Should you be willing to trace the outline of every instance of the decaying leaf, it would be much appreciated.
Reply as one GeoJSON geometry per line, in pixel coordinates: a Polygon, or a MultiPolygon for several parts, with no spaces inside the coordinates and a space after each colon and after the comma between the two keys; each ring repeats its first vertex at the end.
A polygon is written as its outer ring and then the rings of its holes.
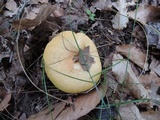
{"type": "Polygon", "coordinates": [[[94,90],[88,93],[87,94],[81,95],[75,98],[75,101],[73,101],[73,105],[69,106],[66,106],[66,103],[62,102],[59,103],[55,106],[50,107],[50,109],[48,108],[45,110],[29,117],[27,120],[52,120],[52,118],[56,120],[75,120],[82,116],[87,114],[88,113],[97,106],[101,99],[102,96],[103,98],[106,92],[107,88],[106,86],[100,86],[98,87],[99,91],[98,93],[96,90],[94,90]],[[50,110],[52,110],[51,114],[50,111],[50,110]],[[74,110],[73,108],[74,105],[74,110]]]}
{"type": "Polygon", "coordinates": [[[84,14],[82,14],[78,13],[78,15],[72,15],[68,14],[63,16],[62,19],[63,22],[69,24],[71,28],[75,29],[76,30],[77,30],[78,24],[82,24],[86,23],[87,20],[88,22],[88,16],[87,16],[84,14]]]}
{"type": "Polygon", "coordinates": [[[3,88],[0,88],[0,111],[2,111],[7,108],[9,104],[8,104],[11,98],[11,92],[9,91],[6,92],[3,88]]]}
{"type": "Polygon", "coordinates": [[[0,2],[0,6],[1,8],[4,2],[4,0],[1,0],[0,2]]]}
{"type": "Polygon", "coordinates": [[[129,55],[129,59],[137,65],[146,71],[147,69],[148,71],[148,63],[146,61],[146,54],[144,53],[138,48],[133,45],[119,45],[117,46],[116,47],[116,51],[122,55],[125,55],[123,56],[128,57],[129,55]]]}
{"type": "Polygon", "coordinates": [[[35,4],[42,3],[48,3],[48,0],[31,0],[29,1],[35,4]]]}
{"type": "Polygon", "coordinates": [[[113,19],[112,20],[114,30],[115,29],[119,29],[119,30],[127,27],[127,23],[129,22],[128,18],[120,13],[117,13],[113,19]]]}
{"type": "Polygon", "coordinates": [[[149,74],[145,74],[145,75],[138,76],[139,81],[144,85],[146,89],[151,89],[151,84],[153,83],[157,85],[158,86],[160,86],[160,79],[156,73],[152,70],[151,70],[149,74]]]}
{"type": "Polygon", "coordinates": [[[155,58],[152,57],[152,60],[150,66],[148,67],[160,76],[160,61],[155,59],[155,58]]]}
{"type": "Polygon", "coordinates": [[[119,108],[119,114],[120,114],[118,118],[118,120],[146,120],[144,119],[143,119],[141,115],[139,110],[136,105],[132,104],[128,104],[130,105],[121,105],[119,108]]]}
{"type": "Polygon", "coordinates": [[[158,22],[149,22],[148,25],[145,25],[146,35],[148,42],[149,40],[149,45],[156,46],[157,49],[160,49],[160,23],[158,22]]]}
{"type": "Polygon", "coordinates": [[[88,71],[93,63],[95,62],[94,59],[90,54],[90,46],[85,47],[82,51],[81,49],[81,52],[77,55],[79,56],[75,55],[77,56],[74,56],[73,60],[76,62],[79,62],[83,69],[83,70],[88,71]]]}
{"type": "Polygon", "coordinates": [[[25,8],[25,14],[26,14],[25,18],[28,19],[32,20],[35,19],[40,10],[40,8],[41,10],[43,6],[41,6],[35,7],[29,6],[25,8]]]}
{"type": "Polygon", "coordinates": [[[26,120],[26,114],[24,113],[21,115],[20,116],[18,119],[19,120],[26,120]]]}
{"type": "Polygon", "coordinates": [[[159,17],[158,17],[160,14],[160,8],[159,7],[155,7],[147,5],[142,5],[138,7],[139,8],[134,11],[128,12],[127,15],[134,19],[135,19],[143,24],[147,23],[148,22],[158,21],[159,19],[159,17]]]}
{"type": "Polygon", "coordinates": [[[145,39],[146,37],[144,32],[142,28],[138,25],[134,27],[132,34],[134,37],[140,39],[138,40],[142,39],[145,39]]]}
{"type": "Polygon", "coordinates": [[[56,7],[53,5],[48,4],[44,4],[43,6],[37,15],[35,19],[31,20],[30,19],[26,19],[15,21],[13,22],[13,26],[16,30],[20,30],[30,28],[38,25],[43,21],[52,13],[56,10],[56,7]]]}
{"type": "Polygon", "coordinates": [[[9,10],[5,10],[4,12],[4,16],[8,16],[11,17],[16,14],[17,14],[18,10],[18,8],[16,2],[13,0],[8,0],[5,7],[9,10]]]}
{"type": "Polygon", "coordinates": [[[156,111],[152,110],[147,110],[149,111],[142,112],[140,113],[144,119],[145,120],[159,120],[160,116],[160,110],[156,111]]]}
{"type": "Polygon", "coordinates": [[[112,20],[113,26],[112,24],[113,28],[118,29],[122,29],[126,27],[128,22],[129,22],[127,15],[127,7],[128,5],[132,5],[136,4],[132,1],[133,2],[126,2],[126,0],[117,0],[117,1],[112,3],[112,4],[118,11],[114,18],[112,20]]]}
{"type": "Polygon", "coordinates": [[[106,10],[111,8],[112,7],[112,3],[111,0],[98,0],[92,3],[92,4],[96,9],[101,10],[106,10]]]}
{"type": "Polygon", "coordinates": [[[0,81],[4,81],[6,77],[5,71],[1,68],[0,69],[0,81]]]}
{"type": "Polygon", "coordinates": [[[122,84],[123,83],[126,88],[132,93],[134,97],[139,98],[149,98],[149,97],[148,93],[144,87],[140,82],[134,73],[130,65],[129,61],[128,61],[124,59],[123,58],[120,54],[114,54],[112,64],[113,65],[112,69],[113,73],[116,78],[118,82],[122,84]]]}
{"type": "Polygon", "coordinates": [[[5,6],[8,10],[13,11],[15,11],[17,9],[17,5],[15,1],[13,0],[7,0],[6,6],[5,6]]]}
{"type": "MultiPolygon", "coordinates": [[[[7,18],[2,20],[1,19],[0,28],[0,35],[5,35],[10,33],[9,30],[10,32],[10,27],[11,25],[8,19],[7,18]]],[[[1,39],[5,39],[3,38],[1,37],[1,39]]]]}
{"type": "Polygon", "coordinates": [[[54,16],[57,17],[62,17],[64,14],[64,9],[59,6],[58,6],[54,12],[53,13],[54,16]]]}
{"type": "Polygon", "coordinates": [[[158,75],[152,70],[151,70],[149,74],[142,75],[138,77],[140,81],[144,86],[148,92],[150,96],[151,100],[150,102],[150,106],[155,106],[153,105],[160,106],[159,103],[155,102],[158,101],[160,101],[160,97],[157,93],[158,90],[160,85],[160,79],[158,75]]]}
{"type": "Polygon", "coordinates": [[[108,67],[112,65],[112,61],[114,53],[112,51],[112,53],[105,57],[104,64],[103,62],[103,67],[108,67]]]}
{"type": "Polygon", "coordinates": [[[61,103],[57,103],[56,105],[53,105],[46,109],[36,114],[30,116],[27,120],[52,120],[52,117],[54,119],[62,112],[65,107],[66,103],[62,102],[59,102],[61,103]]]}
{"type": "MultiPolygon", "coordinates": [[[[64,3],[69,5],[70,6],[66,8],[64,12],[64,16],[61,17],[61,18],[63,22],[64,23],[70,26],[70,29],[74,30],[78,30],[78,25],[83,24],[85,24],[89,19],[89,18],[85,11],[88,10],[89,10],[89,8],[85,1],[83,0],[62,0],[64,3]]],[[[59,0],[57,0],[58,3],[59,0]]]]}
{"type": "Polygon", "coordinates": [[[141,0],[143,1],[139,4],[143,5],[147,5],[156,6],[158,7],[160,2],[159,0],[151,0],[153,1],[147,0],[141,0]]]}
{"type": "Polygon", "coordinates": [[[116,9],[122,13],[126,13],[127,9],[127,6],[134,5],[135,5],[134,1],[128,2],[125,0],[117,0],[117,1],[112,3],[112,4],[116,9]]]}
{"type": "Polygon", "coordinates": [[[160,107],[159,103],[156,101],[160,101],[160,95],[157,94],[157,92],[159,88],[160,87],[155,84],[155,83],[151,83],[151,88],[149,94],[151,98],[150,104],[152,105],[150,106],[159,106],[160,107]]]}
{"type": "Polygon", "coordinates": [[[72,107],[68,107],[64,110],[61,113],[57,118],[57,120],[75,120],[80,117],[87,114],[88,113],[97,106],[97,105],[100,101],[102,96],[103,97],[105,95],[106,91],[106,86],[103,87],[101,86],[98,87],[99,91],[98,93],[96,90],[90,92],[90,93],[83,95],[80,96],[76,98],[77,99],[73,102],[75,106],[75,110],[74,112],[72,107]]]}

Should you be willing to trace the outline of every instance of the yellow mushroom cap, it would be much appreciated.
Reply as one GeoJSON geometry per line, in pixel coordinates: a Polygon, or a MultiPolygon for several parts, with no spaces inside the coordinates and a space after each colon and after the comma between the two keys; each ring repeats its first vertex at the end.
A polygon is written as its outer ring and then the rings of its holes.
{"type": "Polygon", "coordinates": [[[82,33],[77,33],[77,34],[71,31],[64,31],[59,34],[52,39],[47,45],[44,51],[44,55],[43,56],[45,67],[45,71],[48,77],[53,84],[59,89],[67,93],[78,93],[86,91],[90,89],[94,86],[95,82],[96,84],[100,78],[102,68],[99,56],[97,49],[95,45],[90,39],[89,37],[82,33]],[[81,62],[76,62],[72,59],[79,54],[79,49],[84,50],[88,45],[90,48],[90,55],[94,60],[94,61],[91,65],[88,71],[83,69],[80,63],[81,62]]]}

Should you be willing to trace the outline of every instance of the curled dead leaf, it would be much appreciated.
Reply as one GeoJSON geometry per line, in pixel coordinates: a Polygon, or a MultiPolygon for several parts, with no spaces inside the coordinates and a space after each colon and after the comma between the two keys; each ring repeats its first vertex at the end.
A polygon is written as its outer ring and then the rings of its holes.
{"type": "Polygon", "coordinates": [[[139,8],[134,11],[129,12],[127,13],[128,15],[129,16],[134,19],[135,19],[143,24],[147,23],[148,22],[158,21],[159,19],[159,17],[158,17],[160,14],[160,8],[159,7],[155,7],[147,5],[142,5],[138,7],[139,8]]]}
{"type": "Polygon", "coordinates": [[[35,19],[32,20],[28,19],[17,20],[13,22],[13,26],[16,30],[20,30],[29,28],[37,26],[42,22],[50,15],[56,10],[56,7],[53,5],[48,4],[44,4],[42,8],[40,10],[35,19]]]}
{"type": "Polygon", "coordinates": [[[106,86],[103,87],[101,86],[98,87],[99,91],[98,93],[96,90],[92,91],[89,93],[84,95],[78,96],[74,102],[75,107],[75,111],[73,111],[72,107],[69,107],[67,108],[63,111],[62,112],[57,118],[57,120],[74,120],[82,116],[87,114],[88,113],[97,106],[97,105],[100,101],[102,96],[103,97],[104,96],[106,92],[105,93],[106,89],[106,86]]]}
{"type": "Polygon", "coordinates": [[[116,47],[116,51],[122,55],[125,55],[123,56],[128,57],[129,55],[129,59],[140,67],[146,71],[147,69],[148,71],[148,63],[146,63],[146,54],[144,53],[138,48],[133,45],[119,45],[117,46],[116,47]]]}
{"type": "Polygon", "coordinates": [[[130,65],[129,61],[128,61],[124,59],[123,58],[120,54],[114,54],[112,64],[113,65],[112,68],[113,73],[119,83],[124,84],[125,87],[131,92],[134,97],[139,98],[149,98],[149,94],[148,93],[144,87],[140,82],[133,71],[130,65]]]}

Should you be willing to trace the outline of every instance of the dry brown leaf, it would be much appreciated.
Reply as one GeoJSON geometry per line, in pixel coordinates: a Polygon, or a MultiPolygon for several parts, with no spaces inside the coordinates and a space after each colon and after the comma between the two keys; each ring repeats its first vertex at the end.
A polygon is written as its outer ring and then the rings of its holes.
{"type": "Polygon", "coordinates": [[[48,108],[36,114],[30,116],[27,120],[52,120],[52,116],[54,120],[58,115],[58,114],[62,113],[61,112],[65,107],[66,103],[62,102],[59,102],[61,103],[57,103],[56,105],[51,106],[48,108]],[[51,110],[51,114],[50,112],[51,110]]]}
{"type": "Polygon", "coordinates": [[[160,8],[159,7],[155,7],[147,5],[141,5],[139,8],[134,11],[126,13],[129,15],[127,16],[129,16],[134,19],[135,19],[143,24],[147,23],[148,22],[152,22],[160,20],[159,19],[158,15],[159,17],[160,15],[160,8]],[[136,19],[135,17],[136,14],[136,19]]]}
{"type": "Polygon", "coordinates": [[[48,3],[48,0],[31,0],[29,1],[35,4],[42,3],[48,3]]]}
{"type": "Polygon", "coordinates": [[[142,112],[140,113],[145,120],[159,120],[160,118],[160,110],[156,111],[151,110],[144,112],[142,112]]]}
{"type": "Polygon", "coordinates": [[[25,8],[25,14],[26,14],[25,18],[28,19],[32,20],[35,19],[40,10],[40,8],[41,10],[43,6],[41,5],[42,6],[35,7],[29,6],[25,8]]]}
{"type": "Polygon", "coordinates": [[[99,91],[98,93],[96,90],[90,92],[90,93],[83,95],[80,96],[76,98],[74,102],[73,102],[75,106],[75,110],[74,112],[72,107],[68,107],[64,110],[61,113],[57,118],[56,120],[75,120],[80,117],[87,114],[88,113],[97,106],[97,105],[100,101],[103,96],[104,98],[104,96],[106,92],[106,86],[103,87],[101,86],[98,87],[99,91]]]}
{"type": "Polygon", "coordinates": [[[73,61],[78,62],[79,62],[81,66],[83,69],[83,70],[88,71],[93,63],[95,62],[94,59],[90,54],[90,46],[85,47],[82,51],[81,49],[81,53],[79,53],[79,54],[74,56],[73,61]]]}
{"type": "Polygon", "coordinates": [[[160,33],[159,35],[160,27],[160,23],[158,22],[149,22],[149,23],[144,25],[145,29],[145,33],[148,43],[149,46],[151,46],[151,48],[160,49],[160,33]]]}
{"type": "Polygon", "coordinates": [[[160,61],[155,59],[155,58],[152,57],[152,61],[149,67],[149,68],[159,75],[160,77],[160,61]]]}
{"type": "Polygon", "coordinates": [[[7,0],[6,6],[5,6],[8,10],[13,11],[15,11],[17,9],[17,5],[15,1],[13,0],[7,0]]]}
{"type": "MultiPolygon", "coordinates": [[[[4,2],[4,0],[1,0],[0,3],[0,7],[2,7],[2,6],[4,2]]],[[[1,9],[2,9],[3,8],[1,8],[1,9]]]]}
{"type": "Polygon", "coordinates": [[[64,14],[64,9],[60,7],[57,7],[57,8],[53,13],[54,16],[57,17],[62,17],[64,14]]]}
{"type": "Polygon", "coordinates": [[[112,25],[114,29],[119,29],[119,30],[127,27],[127,22],[128,24],[129,20],[127,16],[127,10],[129,5],[135,5],[134,1],[131,1],[129,2],[125,0],[117,0],[117,1],[112,3],[112,4],[118,11],[114,18],[112,20],[112,25]]]}
{"type": "Polygon", "coordinates": [[[139,111],[139,110],[136,105],[132,104],[128,104],[130,105],[121,105],[119,109],[119,113],[120,115],[118,119],[119,120],[146,120],[144,119],[143,119],[139,111]]]}
{"type": "Polygon", "coordinates": [[[149,74],[143,75],[142,75],[138,77],[140,81],[145,87],[149,93],[151,99],[150,104],[152,106],[157,105],[155,106],[159,105],[154,101],[160,101],[160,97],[157,93],[157,91],[160,85],[160,79],[157,75],[152,69],[149,74]]]}
{"type": "Polygon", "coordinates": [[[21,115],[20,116],[18,119],[19,120],[26,120],[26,114],[24,113],[21,115]]]}
{"type": "Polygon", "coordinates": [[[96,9],[101,10],[106,10],[111,8],[112,7],[112,3],[111,0],[98,0],[92,3],[92,4],[96,9]]]}
{"type": "Polygon", "coordinates": [[[29,28],[34,27],[38,25],[42,22],[51,14],[56,10],[56,7],[53,5],[48,4],[44,4],[41,9],[37,15],[35,19],[32,20],[26,19],[15,21],[13,22],[13,26],[16,30],[20,30],[29,28]]]}
{"type": "MultiPolygon", "coordinates": [[[[8,18],[4,18],[6,19],[1,20],[0,27],[0,35],[4,35],[10,33],[10,25],[11,25],[8,18]]],[[[2,39],[2,38],[1,37],[1,39],[2,39]]],[[[4,39],[4,38],[3,37],[3,39],[4,39]]]]}
{"type": "Polygon", "coordinates": [[[123,59],[123,57],[119,54],[115,54],[113,57],[112,66],[113,64],[112,68],[113,74],[114,74],[116,78],[119,83],[124,83],[125,87],[129,90],[130,90],[130,91],[134,97],[139,98],[149,98],[149,97],[148,93],[144,87],[140,82],[133,71],[131,67],[129,62],[126,61],[128,60],[123,59]]]}
{"type": "Polygon", "coordinates": [[[9,17],[7,16],[12,17],[14,14],[15,16],[18,12],[18,8],[16,2],[13,0],[8,0],[5,7],[9,10],[4,10],[4,11],[3,15],[9,17]]]}
{"type": "Polygon", "coordinates": [[[2,111],[7,108],[9,104],[8,104],[11,98],[11,92],[9,91],[6,92],[3,88],[0,88],[0,98],[1,96],[0,101],[0,111],[2,111]]]}
{"type": "Polygon", "coordinates": [[[121,14],[121,13],[118,12],[114,17],[112,20],[112,25],[114,29],[123,30],[121,29],[126,28],[129,21],[128,17],[126,17],[126,16],[121,14]]]}
{"type": "Polygon", "coordinates": [[[138,40],[142,39],[146,39],[144,38],[146,37],[144,32],[140,26],[138,25],[134,27],[132,34],[134,37],[140,39],[138,40]]]}
{"type": "Polygon", "coordinates": [[[55,109],[50,113],[49,107],[45,110],[29,117],[27,120],[52,120],[52,118],[53,117],[56,120],[75,120],[82,116],[87,114],[88,113],[97,106],[101,99],[102,96],[103,98],[106,92],[107,88],[108,87],[104,86],[102,87],[101,85],[98,87],[99,91],[98,93],[96,90],[94,90],[86,94],[78,96],[77,99],[76,97],[74,102],[73,100],[73,105],[69,106],[64,106],[67,104],[63,102],[58,103],[56,106],[50,108],[53,109],[55,109]],[[51,113],[52,115],[52,117],[51,118],[51,113]],[[73,108],[74,105],[74,110],[73,108]]]}
{"type": "Polygon", "coordinates": [[[112,65],[112,61],[114,53],[113,52],[111,53],[107,56],[105,58],[103,65],[103,67],[108,67],[112,65]]]}
{"type": "Polygon", "coordinates": [[[142,75],[138,77],[139,81],[143,84],[144,84],[147,89],[150,89],[151,87],[151,83],[153,83],[157,85],[158,86],[160,86],[160,79],[157,75],[152,69],[149,74],[142,75]]]}
{"type": "Polygon", "coordinates": [[[121,54],[125,56],[126,57],[130,56],[129,57],[129,59],[140,67],[146,71],[147,69],[148,71],[148,63],[144,62],[146,61],[146,55],[138,48],[137,48],[133,45],[118,45],[120,46],[116,46],[116,51],[121,54]]]}

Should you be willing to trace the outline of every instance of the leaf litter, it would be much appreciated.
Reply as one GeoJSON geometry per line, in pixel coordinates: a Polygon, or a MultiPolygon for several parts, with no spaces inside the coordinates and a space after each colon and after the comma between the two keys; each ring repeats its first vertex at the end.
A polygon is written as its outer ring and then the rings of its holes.
{"type": "Polygon", "coordinates": [[[121,30],[122,29],[127,27],[127,22],[128,24],[129,20],[127,16],[127,7],[130,5],[135,5],[134,1],[128,2],[125,1],[127,0],[117,0],[117,1],[112,3],[112,4],[118,11],[112,20],[113,25],[112,23],[113,28],[121,30]]]}
{"type": "Polygon", "coordinates": [[[148,63],[146,62],[147,60],[146,61],[147,57],[146,54],[140,50],[140,49],[133,45],[118,45],[120,46],[116,46],[116,51],[122,55],[123,55],[133,62],[140,67],[146,71],[148,70],[148,63]]]}
{"type": "Polygon", "coordinates": [[[11,91],[8,90],[7,92],[4,88],[0,88],[0,111],[2,111],[6,109],[7,109],[8,105],[9,107],[9,102],[11,99],[11,91]]]}
{"type": "Polygon", "coordinates": [[[145,26],[146,36],[150,46],[154,46],[158,49],[160,49],[160,23],[158,22],[150,22],[146,25],[145,26]]]}
{"type": "Polygon", "coordinates": [[[159,7],[155,7],[147,5],[142,5],[138,7],[137,10],[128,12],[127,15],[132,18],[135,19],[143,24],[147,24],[145,23],[150,22],[158,21],[160,19],[156,17],[159,16],[160,12],[159,14],[160,8],[159,7]]]}
{"type": "Polygon", "coordinates": [[[52,120],[52,118],[58,120],[74,120],[80,118],[80,117],[85,115],[95,108],[100,101],[103,96],[105,96],[105,92],[107,89],[107,87],[105,86],[99,86],[98,89],[99,90],[98,92],[95,90],[92,91],[87,94],[76,97],[73,103],[74,109],[71,104],[70,106],[67,105],[66,107],[66,103],[62,102],[58,103],[54,108],[47,108],[46,110],[42,111],[37,114],[31,116],[26,120],[42,120],[46,119],[48,120],[52,120]],[[51,111],[49,111],[53,109],[55,110],[51,111]]]}
{"type": "Polygon", "coordinates": [[[44,4],[43,6],[37,15],[33,20],[29,19],[26,19],[14,21],[13,26],[16,30],[21,30],[26,29],[37,26],[46,19],[49,15],[53,13],[54,10],[56,10],[56,7],[49,4],[44,4]]]}
{"type": "MultiPolygon", "coordinates": [[[[3,99],[5,103],[1,102],[1,103],[6,105],[2,108],[2,112],[5,113],[6,109],[10,112],[9,116],[19,119],[43,119],[50,120],[52,113],[53,118],[60,119],[81,119],[82,116],[87,117],[88,115],[94,117],[101,112],[97,113],[93,110],[102,111],[97,109],[97,105],[101,103],[100,94],[104,92],[103,98],[107,99],[106,106],[108,103],[115,104],[120,100],[125,102],[147,98],[151,99],[150,104],[150,108],[148,104],[144,106],[145,102],[121,106],[119,110],[120,116],[125,119],[131,119],[131,115],[133,118],[146,119],[148,118],[153,119],[159,114],[159,110],[154,110],[155,105],[158,109],[159,107],[157,101],[159,101],[159,96],[158,92],[159,88],[159,54],[155,55],[155,50],[159,52],[159,35],[154,31],[159,30],[158,18],[159,12],[158,2],[153,1],[149,6],[147,0],[140,1],[139,6],[137,10],[130,9],[130,7],[135,7],[135,1],[126,2],[125,0],[119,0],[114,2],[109,0],[100,0],[91,2],[80,0],[64,0],[52,2],[47,0],[29,0],[21,15],[20,10],[23,3],[21,0],[20,2],[8,0],[6,3],[2,2],[2,8],[0,12],[3,13],[4,17],[0,16],[0,38],[2,42],[4,40],[8,42],[0,44],[7,47],[0,47],[1,52],[0,53],[0,75],[2,86],[14,92],[8,93],[4,91],[3,97],[8,95],[8,99],[3,99]],[[15,38],[13,28],[20,32],[20,36],[19,41],[24,41],[19,47],[20,57],[28,73],[33,80],[34,83],[41,88],[44,89],[43,83],[41,80],[42,75],[41,70],[40,60],[36,60],[43,52],[45,46],[49,40],[49,38],[64,30],[73,30],[77,32],[83,31],[85,33],[94,41],[98,49],[100,55],[104,70],[102,75],[100,84],[106,79],[105,87],[103,92],[101,91],[102,86],[98,84],[99,94],[94,88],[91,92],[76,95],[68,95],[58,90],[47,80],[47,84],[48,92],[69,102],[67,103],[50,98],[51,104],[48,108],[44,95],[36,91],[28,81],[23,72],[19,63],[16,49],[12,46],[15,46],[15,38]],[[135,29],[134,34],[131,33],[133,26],[133,20],[137,12],[136,20],[140,22],[141,28],[145,26],[145,30],[135,29]],[[96,15],[94,19],[96,21],[91,21],[85,11],[88,10],[96,15]],[[146,55],[146,48],[147,42],[146,38],[149,38],[149,54],[146,55]],[[127,44],[131,37],[133,35],[133,43],[129,45],[127,44]],[[24,34],[24,29],[29,37],[21,38],[24,34]],[[141,106],[147,110],[142,112],[141,106]],[[67,99],[71,96],[71,102],[67,99]],[[17,15],[22,17],[20,20],[17,15]],[[14,51],[11,55],[10,51],[14,51]],[[23,51],[26,46],[28,47],[23,51]],[[129,19],[130,16],[133,19],[129,19]]],[[[104,108],[105,114],[109,112],[104,108]]],[[[88,54],[88,50],[84,51],[84,52],[88,54]]],[[[118,117],[115,113],[114,118],[118,117]]],[[[112,106],[108,108],[112,110],[112,106]]]]}
{"type": "Polygon", "coordinates": [[[130,105],[124,105],[120,106],[120,114],[121,118],[120,116],[117,120],[122,120],[120,119],[125,120],[132,119],[132,120],[136,119],[141,120],[146,120],[144,119],[143,119],[142,115],[141,115],[139,110],[136,105],[132,104],[128,104],[130,105]]]}
{"type": "Polygon", "coordinates": [[[140,82],[134,73],[131,67],[129,62],[127,60],[123,59],[123,58],[120,54],[116,54],[113,56],[112,65],[113,63],[112,71],[116,78],[119,83],[123,85],[123,83],[126,88],[130,90],[134,97],[139,98],[150,98],[148,94],[148,93],[144,87],[140,82]]]}

